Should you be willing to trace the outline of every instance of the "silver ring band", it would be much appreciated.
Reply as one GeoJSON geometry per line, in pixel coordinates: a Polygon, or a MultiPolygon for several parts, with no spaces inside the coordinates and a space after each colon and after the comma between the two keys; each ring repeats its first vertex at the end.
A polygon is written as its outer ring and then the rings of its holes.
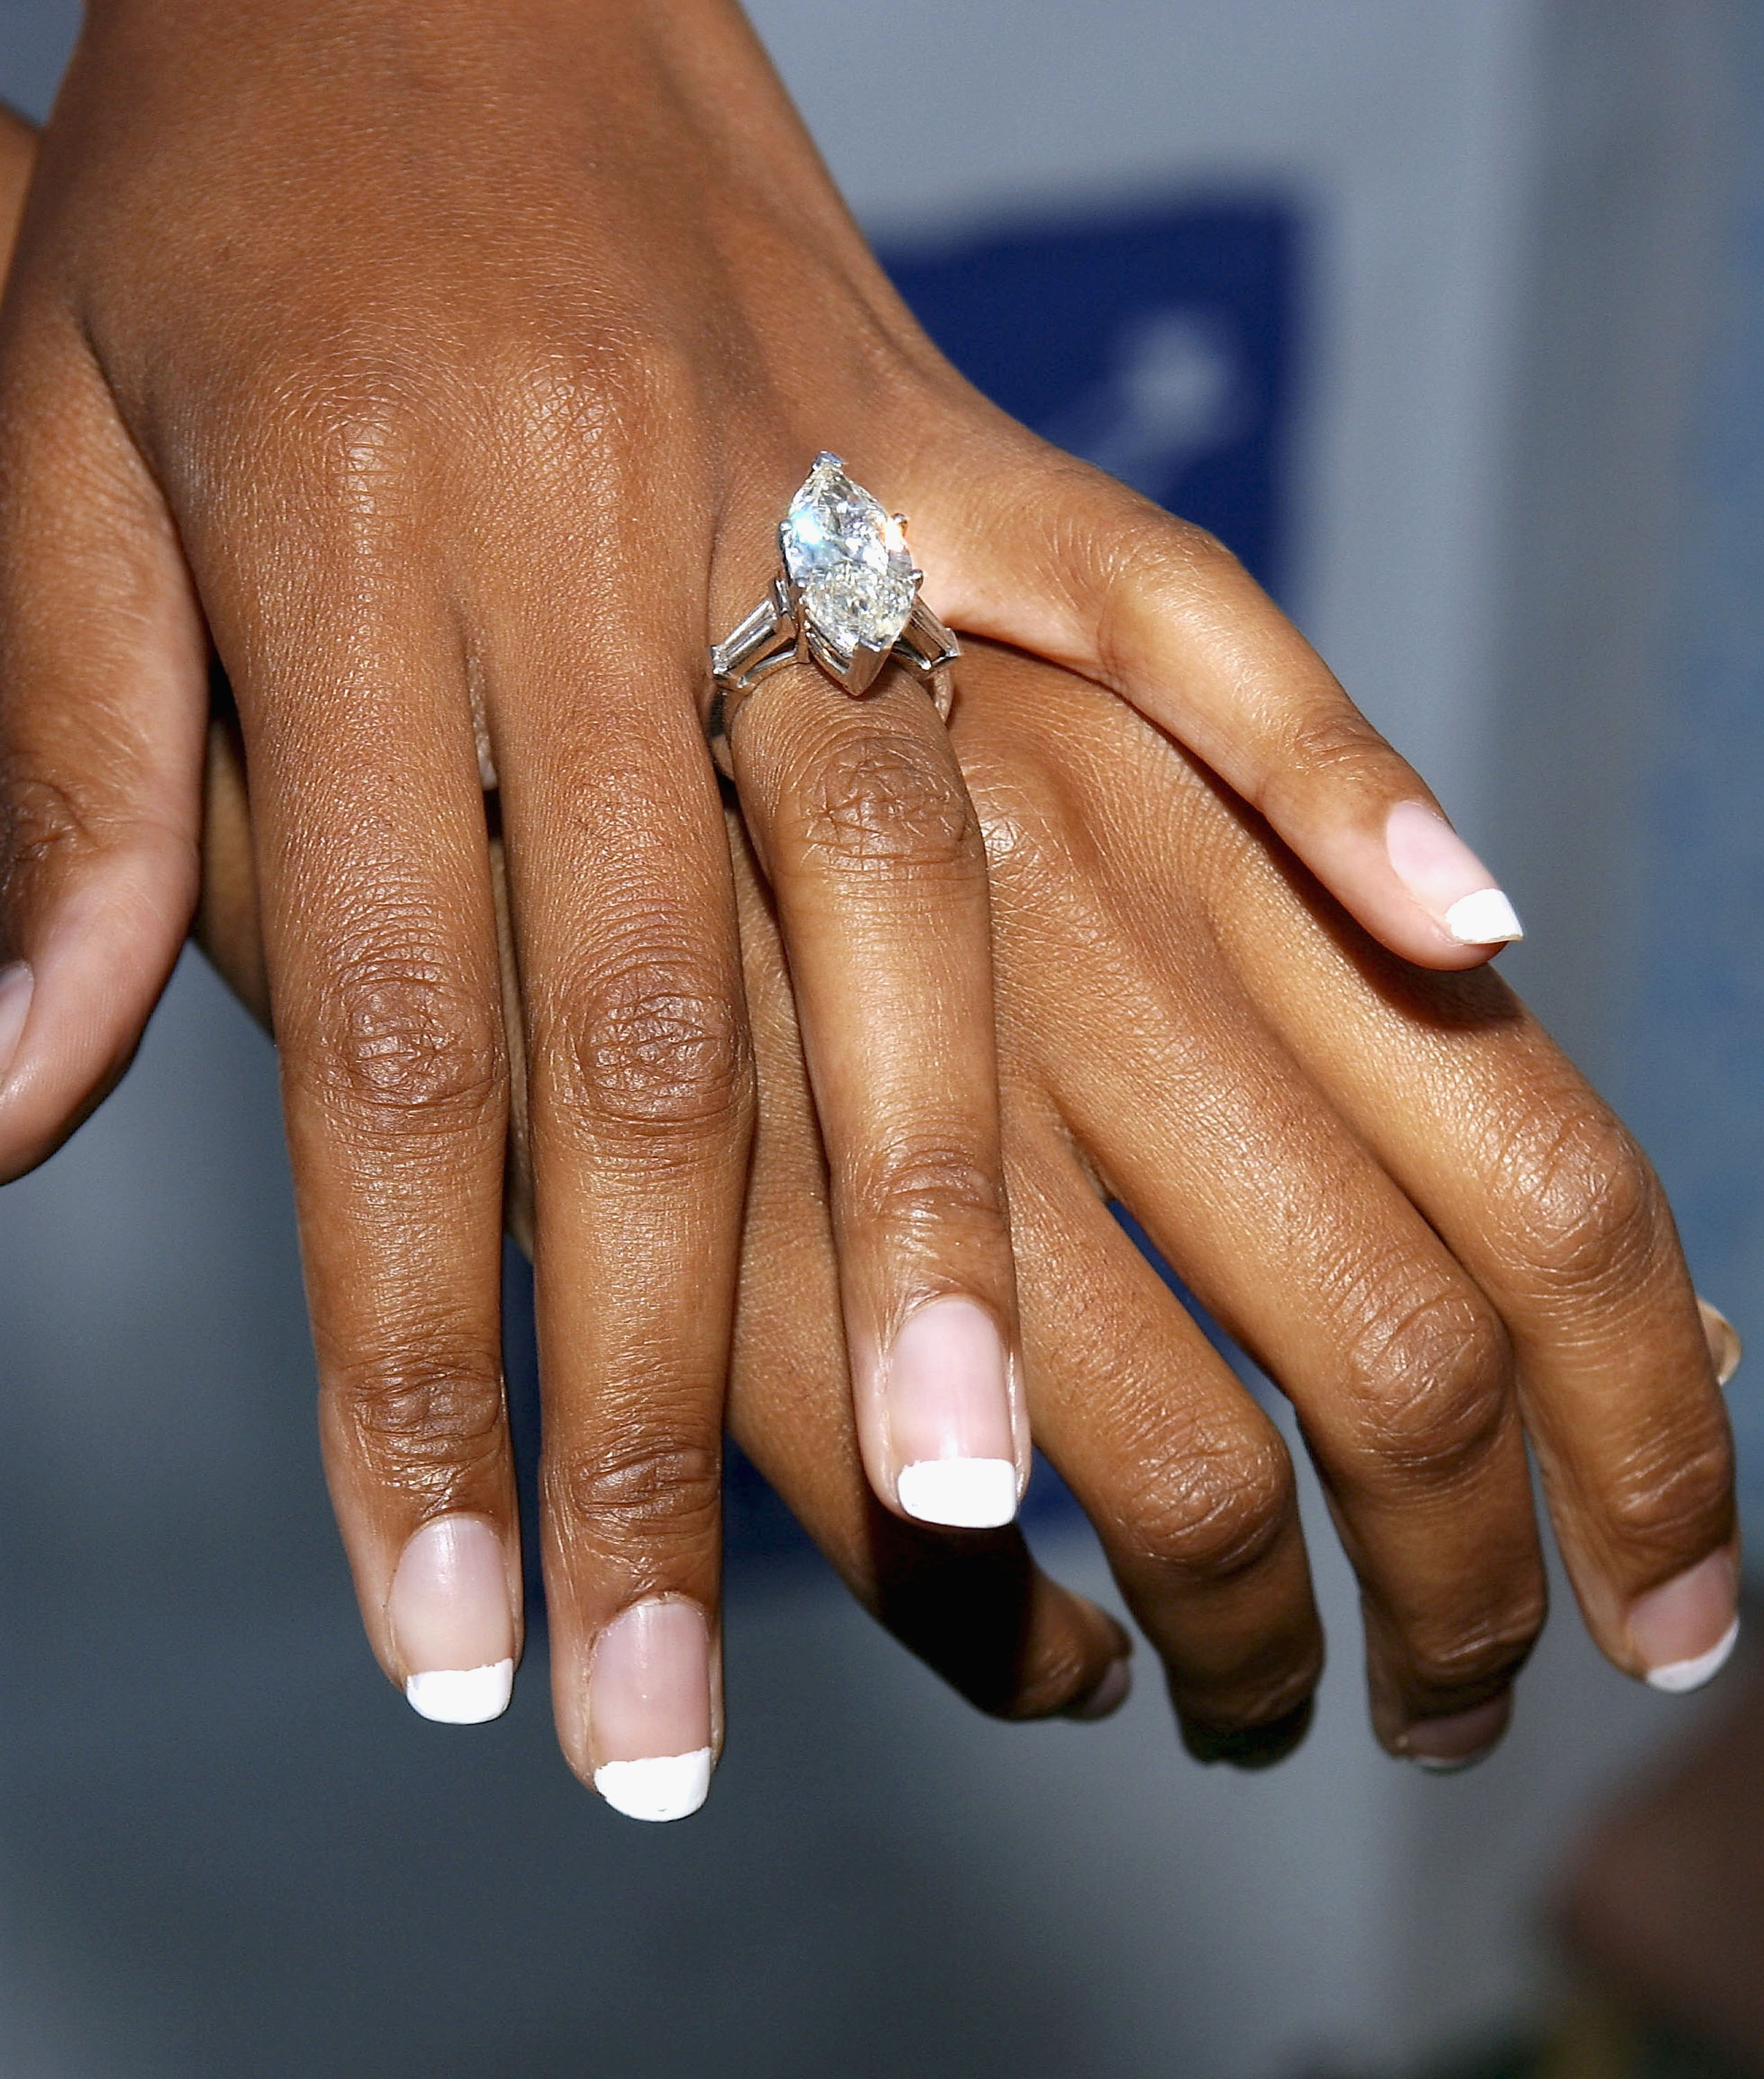
{"type": "Polygon", "coordinates": [[[949,669],[961,655],[956,636],[928,609],[919,592],[924,578],[906,549],[904,516],[887,516],[879,502],[847,476],[839,457],[823,452],[796,495],[779,529],[781,569],[760,602],[710,655],[714,696],[706,726],[719,768],[728,773],[727,730],[741,701],[771,672],[792,663],[812,662],[853,698],[870,692],[885,664],[895,661],[912,672],[947,722],[954,694],[949,669]]]}

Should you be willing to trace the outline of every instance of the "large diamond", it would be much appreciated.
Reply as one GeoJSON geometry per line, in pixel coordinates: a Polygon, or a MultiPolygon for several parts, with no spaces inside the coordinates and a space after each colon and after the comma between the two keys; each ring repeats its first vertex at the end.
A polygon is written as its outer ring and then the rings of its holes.
{"type": "Polygon", "coordinates": [[[913,612],[916,586],[912,564],[902,529],[873,496],[848,479],[837,456],[823,454],[792,500],[781,533],[788,576],[802,592],[803,609],[823,637],[847,658],[861,648],[886,651],[901,634],[913,612]]]}

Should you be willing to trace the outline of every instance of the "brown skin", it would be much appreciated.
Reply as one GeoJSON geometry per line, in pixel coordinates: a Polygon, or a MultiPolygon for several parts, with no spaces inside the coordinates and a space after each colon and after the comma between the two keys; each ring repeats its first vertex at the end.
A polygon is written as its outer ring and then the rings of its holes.
{"type": "MultiPolygon", "coordinates": [[[[250,773],[266,977],[279,1044],[333,1486],[365,1608],[379,1612],[404,1541],[438,1509],[508,1520],[497,1316],[503,1147],[517,1074],[531,1124],[538,1302],[552,1429],[574,1470],[557,1554],[588,1637],[639,1597],[715,1598],[717,1462],[755,1090],[719,792],[700,739],[706,642],[739,620],[770,574],[777,516],[812,454],[829,445],[911,517],[934,605],[965,628],[1058,658],[1134,700],[1213,763],[1395,947],[1449,968],[1475,964],[1393,881],[1380,836],[1393,801],[1427,797],[1296,634],[1217,545],[1038,441],[985,404],[931,348],[882,278],[731,0],[95,0],[47,135],[0,325],[0,796],[6,826],[0,957],[29,963],[36,993],[0,1096],[0,1176],[40,1161],[99,1097],[132,1050],[193,914],[210,638],[236,694],[250,773]],[[525,1056],[510,1058],[480,775],[495,772],[525,1056]]],[[[832,1179],[848,1345],[861,1370],[930,1296],[965,1294],[1017,1341],[980,843],[949,742],[923,703],[841,704],[816,784],[848,783],[823,815],[792,816],[789,774],[743,760],[743,805],[781,887],[791,972],[832,1179]],[[941,852],[854,853],[816,835],[861,811],[877,773],[911,789],[941,852]],[[836,943],[795,920],[836,911],[873,928],[836,943]]]]}
{"type": "MultiPolygon", "coordinates": [[[[585,1767],[571,1659],[634,1589],[714,1595],[720,1249],[746,1176],[744,1050],[751,1034],[758,1098],[730,1416],[737,1434],[872,1607],[978,1702],[1017,1715],[1080,1701],[1123,1643],[1101,1614],[1040,1580],[1016,1534],[955,1541],[912,1529],[869,1500],[857,1470],[823,1152],[780,942],[739,826],[650,817],[648,753],[670,727],[573,705],[553,617],[581,617],[532,575],[531,471],[504,483],[475,546],[494,564],[524,635],[512,653],[476,650],[510,869],[484,841],[471,713],[434,693],[443,617],[416,582],[439,523],[421,500],[438,482],[459,510],[450,452],[411,474],[411,427],[385,429],[304,379],[295,409],[287,362],[312,340],[265,334],[240,343],[219,289],[183,299],[199,312],[201,412],[181,417],[150,336],[170,278],[275,264],[278,244],[179,212],[170,178],[207,144],[178,131],[179,149],[127,197],[114,177],[127,145],[82,137],[82,99],[134,33],[128,10],[104,17],[76,76],[67,135],[91,145],[94,174],[65,142],[37,211],[36,271],[9,304],[10,399],[0,441],[27,464],[4,634],[15,814],[46,802],[42,841],[15,852],[11,914],[29,923],[92,885],[128,890],[119,945],[195,901],[199,836],[211,947],[250,1001],[274,1011],[285,1065],[327,1403],[327,1456],[371,1629],[392,1673],[383,1577],[410,1529],[470,1506],[513,1534],[495,1371],[494,1239],[501,1219],[503,1121],[512,1115],[537,1228],[548,1344],[548,1563],[567,1750],[585,1767]],[[580,1104],[557,1124],[559,1064],[585,1058],[544,977],[589,967],[611,927],[590,896],[608,867],[665,860],[633,914],[686,925],[679,889],[731,887],[745,977],[690,993],[700,1011],[655,1047],[627,1051],[613,1095],[624,1129],[585,1139],[580,1104]],[[142,449],[174,479],[176,534],[195,564],[244,721],[211,734],[209,809],[145,821],[129,809],[175,766],[143,690],[188,676],[199,646],[158,492],[103,429],[107,409],[136,413],[142,449]],[[71,295],[82,220],[113,273],[101,330],[119,346],[108,400],[61,387],[46,273],[71,295]],[[361,523],[291,558],[254,494],[343,496],[361,523]],[[90,657],[67,660],[54,577],[80,567],[95,612],[90,657]],[[149,272],[117,259],[116,218],[162,199],[149,272]],[[354,429],[348,471],[308,479],[302,428],[354,429]],[[500,1008],[466,1074],[455,1022],[500,1008]],[[698,1056],[722,1051],[725,1102],[704,1111],[698,1056]],[[547,726],[505,713],[530,681],[551,698],[547,726]],[[103,753],[57,795],[74,737],[103,753]],[[341,630],[314,570],[355,600],[341,630]],[[388,912],[415,934],[388,966],[388,912]],[[605,1509],[607,1453],[631,1476],[605,1509]]],[[[972,936],[926,883],[953,860],[970,906],[983,832],[997,982],[1002,1137],[1037,1435],[1085,1502],[1152,1640],[1192,1745],[1255,1759],[1288,1740],[1320,1662],[1291,1474],[1276,1433],[1127,1244],[1100,1204],[1129,1202],[1192,1286],[1297,1403],[1365,1588],[1375,1723],[1400,1752],[1427,1721],[1496,1708],[1542,1620],[1543,1589],[1522,1448],[1527,1421],[1590,1622],[1619,1665],[1637,1669],[1624,1613],[1636,1596],[1732,1539],[1724,1416],[1657,1186],[1607,1111],[1490,976],[1426,977],[1383,954],[1319,897],[1264,824],[1097,685],[1004,652],[978,651],[966,669],[952,739],[967,791],[952,791],[911,689],[895,685],[855,712],[848,826],[866,834],[826,864],[900,918],[924,904],[921,946],[972,936]]],[[[1199,590],[1189,682],[1241,684],[1252,651],[1271,685],[1296,641],[1221,560],[1163,527],[1199,590]]],[[[437,299],[421,211],[378,261],[412,270],[382,308],[423,312],[425,369],[465,310],[488,324],[483,284],[437,299]]],[[[737,755],[790,771],[791,738],[820,690],[769,681],[743,712],[737,755]]],[[[999,1257],[1000,1194],[954,1194],[933,1180],[923,1219],[903,1224],[999,1257]]],[[[627,500],[640,538],[648,483],[689,476],[671,425],[647,424],[649,469],[593,492],[586,511],[627,500]]],[[[753,425],[740,384],[717,398],[742,454],[789,443],[753,425]]],[[[974,420],[961,437],[1020,444],[942,374],[932,385],[974,420]]],[[[307,144],[300,175],[377,144],[363,132],[307,144]]],[[[844,956],[810,925],[789,947],[802,966],[844,956]]],[[[145,958],[111,976],[112,998],[157,986],[145,958]]],[[[573,178],[593,174],[566,128],[548,140],[573,178]]],[[[131,1036],[125,1021],[77,1100],[89,1102],[131,1036]]],[[[72,1086],[8,1091],[59,1118],[72,1086]]],[[[713,619],[733,617],[737,582],[712,570],[713,619]]],[[[850,415],[857,365],[836,371],[828,410],[850,415]]],[[[285,118],[267,125],[252,163],[266,181],[285,118]]],[[[509,306],[497,250],[471,255],[509,306]]],[[[760,848],[777,872],[780,830],[759,814],[760,848]]],[[[980,592],[965,596],[970,624],[987,623],[980,592]]]]}
{"type": "MultiPolygon", "coordinates": [[[[1165,740],[1096,688],[1004,650],[980,648],[965,665],[953,736],[985,829],[991,866],[1008,1169],[1037,1438],[1092,1515],[1133,1613],[1160,1654],[1189,1744],[1201,1755],[1261,1759],[1300,1732],[1322,1656],[1289,1464],[1276,1433],[1104,1210],[1105,1195],[1129,1202],[1187,1283],[1295,1399],[1364,1590],[1374,1723],[1386,1746],[1405,1752],[1416,1726],[1502,1700],[1543,1620],[1545,1596],[1523,1441],[1530,1433],[1587,1621],[1612,1659],[1638,1672],[1622,1626],[1629,1600],[1733,1538],[1726,1420],[1694,1300],[1657,1183],[1619,1126],[1493,973],[1429,977],[1393,960],[1343,918],[1265,829],[1165,740]]],[[[1033,1716],[1099,1680],[1110,1635],[1029,1569],[1013,1533],[957,1546],[904,1529],[864,1494],[844,1388],[828,1186],[773,910],[737,818],[731,818],[760,1095],[730,1407],[732,1429],[867,1604],[978,1702],[1033,1716]]],[[[217,734],[205,933],[222,968],[260,1000],[238,768],[228,738],[217,734]]]]}

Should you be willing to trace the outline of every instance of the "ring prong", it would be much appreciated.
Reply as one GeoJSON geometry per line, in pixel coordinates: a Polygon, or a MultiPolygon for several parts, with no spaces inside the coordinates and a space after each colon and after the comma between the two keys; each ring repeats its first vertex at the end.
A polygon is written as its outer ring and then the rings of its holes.
{"type": "Polygon", "coordinates": [[[891,653],[890,650],[878,650],[860,646],[856,650],[841,675],[846,692],[854,696],[863,694],[873,684],[891,653]]]}

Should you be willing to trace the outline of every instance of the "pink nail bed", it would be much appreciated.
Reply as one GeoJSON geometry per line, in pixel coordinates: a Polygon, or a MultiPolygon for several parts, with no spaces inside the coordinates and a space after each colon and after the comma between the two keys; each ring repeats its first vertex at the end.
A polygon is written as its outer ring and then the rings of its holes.
{"type": "Polygon", "coordinates": [[[1385,836],[1391,868],[1412,897],[1459,943],[1478,945],[1507,943],[1523,937],[1523,927],[1511,903],[1477,857],[1440,816],[1417,801],[1398,803],[1389,813],[1385,836]]]}
{"type": "Polygon", "coordinates": [[[1685,1693],[1700,1688],[1714,1677],[1729,1657],[1738,1637],[1737,1569],[1729,1553],[1715,1553],[1666,1583],[1639,1596],[1631,1608],[1628,1626],[1631,1640],[1650,1686],[1669,1693],[1685,1693]]]}
{"type": "Polygon", "coordinates": [[[413,1535],[401,1555],[389,1597],[388,1613],[396,1651],[404,1670],[406,1698],[420,1715],[441,1723],[480,1723],[501,1715],[512,1696],[515,1637],[506,1561],[501,1538],[483,1518],[462,1514],[435,1518],[413,1535]]]}
{"type": "Polygon", "coordinates": [[[899,1502],[903,1512],[916,1519],[952,1527],[995,1528],[1011,1522],[1016,1511],[1018,1489],[1008,1361],[1001,1332],[990,1311],[970,1299],[953,1296],[932,1301],[907,1319],[887,1360],[885,1405],[899,1502]]]}
{"type": "Polygon", "coordinates": [[[1511,1718],[1513,1697],[1511,1690],[1483,1705],[1446,1717],[1418,1721],[1410,1727],[1403,1742],[1404,1756],[1425,1772],[1451,1774],[1467,1768],[1485,1758],[1498,1742],[1511,1718]]]}
{"type": "Polygon", "coordinates": [[[713,1760],[711,1646],[709,1625],[699,1606],[682,1599],[658,1598],[635,1604],[619,1614],[601,1634],[591,1663],[588,1691],[595,1787],[610,1805],[626,1816],[656,1822],[679,1819],[699,1809],[708,1793],[713,1760]]]}

